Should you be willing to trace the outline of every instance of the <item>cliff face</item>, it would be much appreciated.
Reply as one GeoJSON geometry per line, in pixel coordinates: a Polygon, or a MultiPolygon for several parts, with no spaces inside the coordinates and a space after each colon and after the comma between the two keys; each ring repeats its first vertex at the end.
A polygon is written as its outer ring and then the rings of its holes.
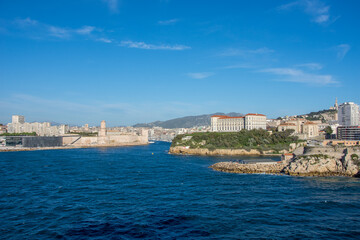
{"type": "MultiPolygon", "coordinates": [[[[184,147],[176,146],[178,147],[171,147],[169,151],[169,153],[174,154],[179,154],[198,155],[219,156],[230,156],[251,155],[274,155],[272,151],[265,151],[261,152],[252,148],[250,151],[248,151],[244,149],[218,149],[212,150],[212,151],[208,149],[202,148],[193,149],[184,147]]],[[[287,153],[287,150],[282,150],[284,151],[280,151],[280,153],[287,153]]]]}
{"type": "Polygon", "coordinates": [[[323,157],[308,156],[304,157],[298,158],[288,163],[284,168],[282,172],[289,175],[306,176],[354,176],[358,173],[359,169],[351,160],[347,160],[341,161],[342,160],[330,157],[323,157]]]}

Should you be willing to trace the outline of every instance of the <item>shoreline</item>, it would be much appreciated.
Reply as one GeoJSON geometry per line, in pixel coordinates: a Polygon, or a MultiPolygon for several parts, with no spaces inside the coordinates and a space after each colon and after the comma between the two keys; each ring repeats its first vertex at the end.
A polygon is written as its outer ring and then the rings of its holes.
{"type": "Polygon", "coordinates": [[[59,150],[74,149],[93,148],[108,148],[117,147],[136,146],[142,146],[149,145],[149,143],[136,143],[132,144],[130,143],[126,143],[128,144],[116,145],[93,145],[73,146],[68,146],[50,147],[46,147],[26,148],[18,148],[14,147],[14,148],[1,149],[1,146],[0,148],[0,152],[12,152],[29,151],[33,151],[52,150],[59,150]]]}
{"type": "Polygon", "coordinates": [[[178,147],[170,147],[168,154],[179,155],[185,155],[206,156],[258,156],[279,157],[284,153],[288,153],[288,151],[284,150],[277,154],[278,153],[271,153],[272,150],[261,152],[260,151],[255,149],[250,149],[252,150],[248,151],[244,149],[219,149],[211,150],[204,148],[193,149],[182,147],[176,146],[178,147]]]}

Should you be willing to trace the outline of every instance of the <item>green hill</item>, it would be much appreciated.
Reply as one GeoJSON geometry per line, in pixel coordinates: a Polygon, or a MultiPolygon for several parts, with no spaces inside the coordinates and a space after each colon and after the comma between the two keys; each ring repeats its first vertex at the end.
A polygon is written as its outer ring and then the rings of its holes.
{"type": "Polygon", "coordinates": [[[238,132],[216,132],[196,133],[179,135],[175,137],[172,143],[171,147],[182,146],[188,146],[193,149],[198,148],[205,148],[210,150],[219,149],[247,149],[245,150],[256,149],[262,151],[273,150],[275,151],[288,150],[291,143],[299,142],[297,137],[291,135],[294,130],[287,130],[284,132],[276,132],[272,134],[265,130],[261,129],[245,130],[245,129],[238,132]]]}

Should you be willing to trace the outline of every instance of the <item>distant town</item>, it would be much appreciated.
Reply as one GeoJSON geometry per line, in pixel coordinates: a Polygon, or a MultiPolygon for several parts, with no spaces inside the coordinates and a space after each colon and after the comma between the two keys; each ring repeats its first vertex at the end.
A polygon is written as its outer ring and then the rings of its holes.
{"type": "Polygon", "coordinates": [[[12,123],[0,124],[0,150],[23,149],[49,147],[70,147],[113,146],[147,144],[153,141],[164,141],[171,142],[178,134],[186,134],[198,132],[235,132],[243,130],[264,129],[270,132],[283,132],[291,129],[293,135],[303,140],[308,140],[309,144],[320,145],[334,145],[341,144],[347,146],[359,145],[360,141],[360,121],[359,106],[353,102],[346,102],[339,105],[336,98],[334,105],[327,109],[302,115],[286,116],[275,119],[268,119],[265,115],[257,113],[250,113],[239,116],[228,116],[224,114],[206,117],[209,124],[200,125],[195,123],[192,127],[183,128],[185,127],[166,128],[158,126],[149,126],[145,125],[141,127],[133,126],[107,128],[105,120],[101,122],[100,126],[90,126],[86,124],[83,126],[53,125],[49,122],[26,122],[25,116],[19,115],[12,115],[12,123]]]}

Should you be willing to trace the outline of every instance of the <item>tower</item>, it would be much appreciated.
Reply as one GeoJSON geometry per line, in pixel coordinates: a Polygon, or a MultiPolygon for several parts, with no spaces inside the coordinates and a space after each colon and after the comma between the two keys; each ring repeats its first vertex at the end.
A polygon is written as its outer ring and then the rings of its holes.
{"type": "Polygon", "coordinates": [[[334,106],[335,110],[338,111],[338,103],[337,98],[336,98],[334,106]]]}
{"type": "Polygon", "coordinates": [[[106,130],[106,123],[103,119],[103,121],[101,121],[100,129],[99,136],[100,137],[105,137],[107,135],[106,130]]]}

